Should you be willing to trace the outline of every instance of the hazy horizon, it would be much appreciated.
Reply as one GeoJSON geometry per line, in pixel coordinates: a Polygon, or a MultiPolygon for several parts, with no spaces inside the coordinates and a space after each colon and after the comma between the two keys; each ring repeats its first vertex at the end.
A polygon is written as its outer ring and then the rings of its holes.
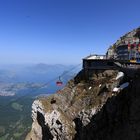
{"type": "Polygon", "coordinates": [[[61,65],[64,66],[73,66],[80,65],[81,64],[82,66],[82,59],[80,63],[73,63],[69,64],[65,63],[67,64],[63,63],[62,64],[60,63],[42,63],[44,62],[36,63],[28,63],[30,62],[24,63],[0,63],[0,69],[4,67],[16,66],[20,66],[18,67],[23,66],[21,67],[28,66],[33,66],[40,65],[44,65],[48,66],[46,65],[51,66],[61,65]]]}

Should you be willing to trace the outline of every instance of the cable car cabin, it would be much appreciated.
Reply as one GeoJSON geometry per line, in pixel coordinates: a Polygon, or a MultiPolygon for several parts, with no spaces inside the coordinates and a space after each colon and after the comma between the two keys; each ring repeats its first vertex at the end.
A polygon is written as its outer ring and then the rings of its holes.
{"type": "Polygon", "coordinates": [[[63,82],[61,81],[57,81],[56,84],[58,86],[62,86],[63,84],[63,82]]]}
{"type": "Polygon", "coordinates": [[[63,85],[63,81],[62,83],[60,76],[59,79],[56,83],[57,86],[62,86],[63,85]]]}

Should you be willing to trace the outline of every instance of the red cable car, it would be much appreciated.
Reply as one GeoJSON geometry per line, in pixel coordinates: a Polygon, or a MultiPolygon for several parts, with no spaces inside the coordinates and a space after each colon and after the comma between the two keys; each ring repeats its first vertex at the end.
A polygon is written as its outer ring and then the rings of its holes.
{"type": "Polygon", "coordinates": [[[62,86],[63,84],[63,83],[60,78],[59,76],[59,79],[56,83],[57,86],[62,86]]]}

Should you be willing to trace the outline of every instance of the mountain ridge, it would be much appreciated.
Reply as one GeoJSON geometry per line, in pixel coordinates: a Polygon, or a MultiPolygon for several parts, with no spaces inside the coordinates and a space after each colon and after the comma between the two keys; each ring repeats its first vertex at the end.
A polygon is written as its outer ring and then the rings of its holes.
{"type": "MultiPolygon", "coordinates": [[[[26,140],[94,140],[120,140],[124,139],[131,140],[136,140],[140,139],[140,134],[139,130],[140,122],[140,101],[140,93],[139,95],[140,87],[140,73],[138,73],[132,77],[121,71],[117,70],[93,70],[90,76],[90,80],[86,80],[84,69],[77,74],[73,80],[70,80],[66,86],[56,94],[46,97],[35,100],[32,106],[32,120],[33,118],[32,128],[28,135],[27,134],[26,140]]],[[[107,52],[112,53],[114,56],[116,52],[116,47],[125,42],[130,34],[131,35],[129,38],[132,43],[135,36],[139,32],[139,28],[128,33],[124,35],[120,40],[115,43],[116,46],[111,46],[107,52]]],[[[139,33],[137,37],[139,38],[139,33]]],[[[125,45],[129,43],[128,41],[125,45]]]]}

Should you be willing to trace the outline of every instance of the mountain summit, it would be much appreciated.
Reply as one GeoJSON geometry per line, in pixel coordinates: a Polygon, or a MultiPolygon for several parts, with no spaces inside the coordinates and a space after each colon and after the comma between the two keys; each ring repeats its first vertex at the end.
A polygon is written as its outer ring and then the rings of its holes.
{"type": "MultiPolygon", "coordinates": [[[[128,33],[124,36],[108,49],[106,57],[108,58],[107,62],[111,66],[104,69],[100,68],[98,65],[92,67],[92,63],[91,57],[85,58],[89,60],[90,72],[85,70],[86,66],[80,71],[74,79],[69,81],[65,87],[60,91],[53,95],[35,100],[32,106],[32,120],[33,118],[32,128],[28,135],[27,134],[26,140],[120,140],[124,139],[129,140],[136,140],[140,139],[140,133],[139,129],[140,125],[140,93],[139,95],[140,87],[140,76],[139,69],[130,69],[135,72],[130,77],[129,70],[126,65],[124,67],[125,71],[121,71],[120,67],[116,61],[116,67],[112,67],[112,59],[123,60],[123,65],[125,61],[130,68],[134,64],[127,62],[128,58],[132,59],[129,55],[129,50],[123,55],[119,52],[118,54],[117,48],[120,46],[127,46],[134,43],[139,44],[138,40],[140,36],[140,32],[139,28],[128,33]]],[[[135,60],[137,61],[138,57],[136,55],[135,60]]],[[[96,62],[102,62],[100,59],[96,62]]]]}

